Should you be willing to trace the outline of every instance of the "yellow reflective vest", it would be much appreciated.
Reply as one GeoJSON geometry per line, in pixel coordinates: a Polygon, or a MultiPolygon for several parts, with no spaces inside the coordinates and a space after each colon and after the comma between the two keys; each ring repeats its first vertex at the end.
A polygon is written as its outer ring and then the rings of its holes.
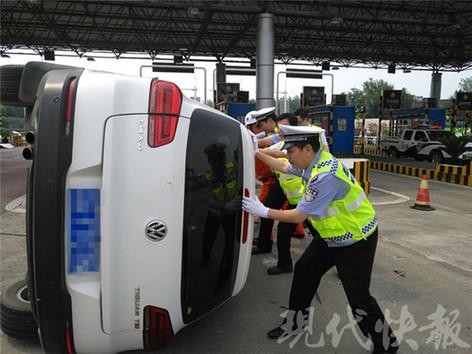
{"type": "MultiPolygon", "coordinates": [[[[304,194],[302,182],[302,178],[301,177],[288,174],[282,172],[274,169],[273,171],[280,184],[281,188],[289,203],[295,206],[304,194]]],[[[280,150],[284,143],[282,140],[281,142],[277,143],[280,150]]],[[[280,156],[279,160],[286,162],[289,160],[280,156]]]]}
{"type": "Polygon", "coordinates": [[[348,193],[340,200],[331,201],[328,205],[323,215],[318,217],[309,217],[308,220],[319,233],[322,238],[330,242],[340,242],[347,241],[352,239],[357,240],[365,239],[374,232],[377,226],[377,220],[375,212],[365,193],[347,168],[344,166],[329,153],[322,151],[320,159],[313,167],[309,182],[303,188],[304,194],[312,181],[317,178],[317,175],[324,172],[328,172],[345,182],[349,187],[348,193]]]}
{"type": "Polygon", "coordinates": [[[231,161],[225,163],[224,175],[218,177],[211,169],[204,174],[205,180],[211,184],[211,189],[212,195],[214,200],[224,202],[231,200],[236,195],[238,186],[237,184],[236,169],[235,163],[231,161]]]}

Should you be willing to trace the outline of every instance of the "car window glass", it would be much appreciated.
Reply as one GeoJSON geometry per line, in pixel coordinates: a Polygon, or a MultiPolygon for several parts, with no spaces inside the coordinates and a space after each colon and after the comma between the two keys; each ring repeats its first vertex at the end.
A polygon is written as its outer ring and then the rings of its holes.
{"type": "Polygon", "coordinates": [[[415,136],[414,140],[417,141],[427,141],[428,139],[425,133],[426,132],[418,131],[417,131],[415,135],[415,136]]]}
{"type": "Polygon", "coordinates": [[[404,136],[404,140],[410,140],[412,135],[412,131],[411,130],[407,130],[406,132],[405,130],[404,136]]]}
{"type": "Polygon", "coordinates": [[[237,121],[225,118],[218,114],[200,109],[194,111],[190,120],[189,134],[187,144],[184,210],[182,276],[182,311],[184,322],[189,322],[205,314],[231,296],[236,275],[239,256],[242,211],[241,210],[241,200],[243,180],[241,126],[237,121]]]}

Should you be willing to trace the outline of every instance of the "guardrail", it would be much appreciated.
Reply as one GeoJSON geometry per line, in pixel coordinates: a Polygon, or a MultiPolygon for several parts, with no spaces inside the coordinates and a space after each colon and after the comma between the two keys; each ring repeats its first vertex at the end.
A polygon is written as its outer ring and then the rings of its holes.
{"type": "Polygon", "coordinates": [[[435,169],[420,168],[416,167],[401,165],[385,162],[370,161],[370,168],[395,173],[412,176],[420,177],[425,174],[429,179],[472,187],[472,162],[471,162],[464,166],[448,165],[445,164],[437,165],[435,169]]]}
{"type": "MultiPolygon", "coordinates": [[[[377,156],[382,156],[387,157],[388,155],[387,153],[383,151],[375,145],[371,145],[367,144],[368,145],[364,145],[364,155],[377,156]]],[[[361,154],[362,152],[362,145],[358,144],[354,145],[354,153],[357,154],[361,154]]]]}

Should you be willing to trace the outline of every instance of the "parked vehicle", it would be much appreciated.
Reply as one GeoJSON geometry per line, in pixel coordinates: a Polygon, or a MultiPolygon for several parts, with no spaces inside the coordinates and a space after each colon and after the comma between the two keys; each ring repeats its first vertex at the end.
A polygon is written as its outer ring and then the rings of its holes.
{"type": "Polygon", "coordinates": [[[418,157],[419,148],[428,144],[440,144],[440,139],[444,137],[452,135],[450,132],[439,130],[409,129],[405,129],[399,137],[391,137],[383,138],[380,144],[381,148],[389,154],[389,156],[396,158],[403,156],[418,157]]]}
{"type": "MultiPolygon", "coordinates": [[[[165,345],[176,332],[213,310],[242,290],[247,277],[252,243],[253,217],[241,210],[240,202],[243,195],[254,196],[254,164],[252,140],[246,128],[234,119],[185,97],[174,83],[148,78],[138,78],[43,63],[29,63],[24,66],[0,67],[2,86],[9,89],[0,94],[1,103],[26,106],[27,114],[27,140],[30,145],[24,152],[25,158],[32,160],[28,180],[27,203],[27,253],[28,267],[27,288],[32,309],[27,330],[2,321],[2,328],[7,334],[28,340],[37,323],[42,346],[47,353],[114,353],[129,350],[158,348],[165,345]]],[[[17,313],[6,303],[2,302],[2,312],[17,313]]],[[[9,318],[24,319],[24,313],[9,318]]]]}
{"type": "Polygon", "coordinates": [[[443,163],[462,164],[472,161],[472,136],[458,138],[452,134],[447,134],[443,136],[437,137],[438,141],[432,141],[428,143],[418,145],[417,159],[422,160],[427,160],[433,162],[435,165],[443,163]]]}

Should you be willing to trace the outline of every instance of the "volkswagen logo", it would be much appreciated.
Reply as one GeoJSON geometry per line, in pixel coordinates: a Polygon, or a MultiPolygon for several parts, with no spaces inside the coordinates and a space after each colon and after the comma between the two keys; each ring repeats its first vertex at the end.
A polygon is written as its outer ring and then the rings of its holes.
{"type": "Polygon", "coordinates": [[[154,242],[157,242],[162,240],[166,237],[167,233],[167,226],[163,222],[156,220],[154,221],[150,221],[145,228],[145,234],[148,239],[154,242]]]}

